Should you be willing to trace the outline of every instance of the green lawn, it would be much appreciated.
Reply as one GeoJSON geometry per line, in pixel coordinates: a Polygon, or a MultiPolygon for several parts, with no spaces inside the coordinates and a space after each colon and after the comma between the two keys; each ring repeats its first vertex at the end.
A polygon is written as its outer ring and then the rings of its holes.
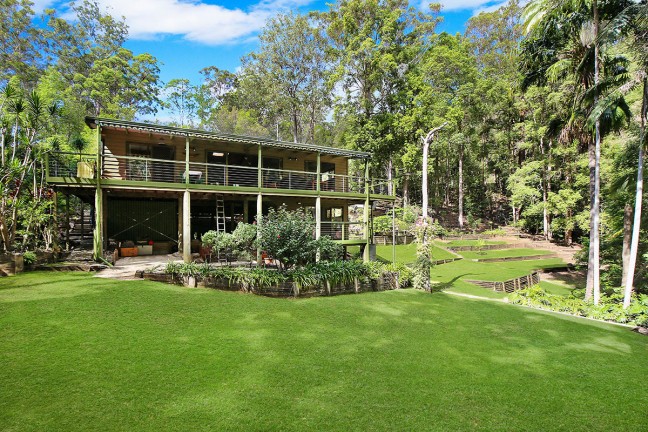
{"type": "Polygon", "coordinates": [[[528,274],[533,271],[545,268],[550,268],[564,265],[563,261],[557,257],[551,259],[486,263],[475,262],[467,260],[462,260],[435,266],[431,269],[431,279],[439,284],[441,288],[468,294],[489,297],[504,298],[505,294],[495,292],[474,285],[464,280],[503,281],[528,274]]]}
{"type": "Polygon", "coordinates": [[[457,253],[467,259],[491,259],[498,258],[521,257],[552,254],[552,251],[538,249],[524,248],[520,248],[516,249],[504,249],[498,250],[476,251],[461,251],[457,253]]]}
{"type": "MultiPolygon", "coordinates": [[[[407,245],[396,245],[396,262],[407,263],[413,263],[416,259],[416,244],[412,243],[407,245]]],[[[433,246],[432,254],[434,260],[439,260],[456,258],[456,256],[442,247],[433,246]]],[[[393,256],[392,245],[377,245],[377,256],[384,260],[391,262],[393,256]]]]}
{"type": "Polygon", "coordinates": [[[0,430],[32,431],[287,430],[432,430],[445,431],[564,430],[575,431],[648,430],[648,393],[642,390],[648,363],[648,339],[621,327],[492,302],[408,290],[296,300],[275,299],[204,289],[192,289],[142,281],[111,281],[73,273],[34,273],[0,280],[0,430]]]}
{"type": "Polygon", "coordinates": [[[452,240],[444,243],[445,245],[450,247],[455,246],[476,246],[481,244],[486,245],[506,244],[506,241],[492,240],[452,240]]]}

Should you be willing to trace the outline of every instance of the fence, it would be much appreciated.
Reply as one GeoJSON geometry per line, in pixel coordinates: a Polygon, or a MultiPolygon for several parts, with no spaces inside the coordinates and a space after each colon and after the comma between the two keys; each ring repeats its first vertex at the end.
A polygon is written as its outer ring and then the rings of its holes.
{"type": "Polygon", "coordinates": [[[527,287],[539,284],[540,280],[540,276],[539,272],[535,271],[530,274],[505,281],[488,281],[468,280],[466,281],[482,287],[492,289],[495,291],[502,292],[511,293],[517,290],[525,289],[527,287]]]}

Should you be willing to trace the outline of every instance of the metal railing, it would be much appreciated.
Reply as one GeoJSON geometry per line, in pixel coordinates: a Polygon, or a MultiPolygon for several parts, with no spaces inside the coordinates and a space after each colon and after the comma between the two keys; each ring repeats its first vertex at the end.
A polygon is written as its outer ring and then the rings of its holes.
{"type": "Polygon", "coordinates": [[[328,236],[334,240],[350,240],[365,239],[366,225],[364,222],[335,222],[321,221],[321,236],[328,236]]]}
{"type": "MultiPolygon", "coordinates": [[[[182,184],[187,182],[191,184],[200,184],[218,186],[245,187],[292,190],[314,191],[318,189],[324,193],[331,192],[363,194],[367,192],[364,178],[360,176],[323,173],[318,177],[317,173],[302,171],[266,168],[261,168],[261,184],[259,184],[259,169],[255,167],[190,162],[188,173],[186,173],[186,161],[156,159],[132,156],[104,155],[101,177],[107,179],[125,180],[139,182],[157,182],[182,184]]],[[[96,177],[96,156],[89,154],[79,154],[59,152],[47,155],[48,176],[53,177],[87,178],[91,179],[96,177]]],[[[369,185],[369,190],[372,194],[389,195],[389,184],[388,180],[374,179],[369,185]]]]}
{"type": "Polygon", "coordinates": [[[262,180],[264,188],[273,188],[295,190],[317,190],[317,173],[298,171],[277,169],[263,168],[262,171],[262,180]]]}
{"type": "Polygon", "coordinates": [[[50,177],[95,178],[96,156],[88,154],[58,152],[46,155],[47,172],[50,177]]]}
{"type": "Polygon", "coordinates": [[[195,184],[203,184],[217,186],[248,187],[258,187],[258,171],[256,167],[250,167],[227,165],[218,164],[196,163],[189,163],[189,171],[190,183],[195,184]]]}
{"type": "Polygon", "coordinates": [[[102,178],[111,179],[117,179],[141,182],[184,183],[185,166],[184,162],[147,158],[128,156],[105,156],[103,162],[103,167],[102,178]]]}

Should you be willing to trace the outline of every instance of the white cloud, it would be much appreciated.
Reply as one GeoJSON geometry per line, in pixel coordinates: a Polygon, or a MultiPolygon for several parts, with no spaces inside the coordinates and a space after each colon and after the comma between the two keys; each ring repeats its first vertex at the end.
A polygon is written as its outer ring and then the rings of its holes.
{"type": "MultiPolygon", "coordinates": [[[[154,39],[166,36],[180,36],[189,41],[212,45],[219,45],[237,42],[257,32],[264,26],[266,19],[279,11],[304,5],[309,3],[313,0],[262,0],[246,9],[236,8],[232,9],[198,0],[98,0],[99,4],[116,17],[124,16],[129,28],[129,39],[154,39]]],[[[40,5],[51,4],[53,0],[37,0],[40,5]]]]}

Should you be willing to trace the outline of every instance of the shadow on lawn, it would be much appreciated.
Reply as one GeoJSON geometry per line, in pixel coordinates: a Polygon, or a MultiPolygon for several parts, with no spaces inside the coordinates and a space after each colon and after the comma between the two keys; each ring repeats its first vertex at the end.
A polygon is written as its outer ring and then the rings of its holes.
{"type": "Polygon", "coordinates": [[[450,281],[437,283],[431,286],[431,292],[434,293],[441,292],[445,290],[446,289],[451,288],[456,281],[465,276],[472,275],[474,275],[474,273],[463,273],[465,274],[458,275],[452,278],[450,281]]]}

